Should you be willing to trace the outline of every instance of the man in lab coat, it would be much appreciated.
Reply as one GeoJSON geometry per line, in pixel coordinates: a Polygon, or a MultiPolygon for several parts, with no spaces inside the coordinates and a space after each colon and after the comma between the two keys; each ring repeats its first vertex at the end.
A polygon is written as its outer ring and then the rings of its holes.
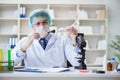
{"type": "Polygon", "coordinates": [[[66,61],[68,60],[72,66],[77,66],[79,65],[78,60],[74,57],[76,57],[79,50],[78,45],[76,41],[77,31],[73,26],[69,28],[66,30],[68,33],[68,37],[64,38],[56,34],[52,33],[50,33],[49,26],[51,25],[52,21],[50,16],[47,11],[48,10],[38,9],[32,12],[29,17],[29,24],[30,26],[33,30],[33,32],[26,37],[22,38],[18,43],[14,49],[12,50],[12,54],[14,54],[14,58],[15,66],[19,64],[23,60],[26,67],[57,67],[55,66],[62,67],[66,67],[66,61]]]}

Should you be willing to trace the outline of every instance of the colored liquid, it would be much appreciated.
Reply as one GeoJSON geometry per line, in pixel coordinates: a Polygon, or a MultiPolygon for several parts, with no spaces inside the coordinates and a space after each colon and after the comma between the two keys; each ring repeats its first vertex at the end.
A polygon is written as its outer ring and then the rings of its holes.
{"type": "Polygon", "coordinates": [[[2,63],[2,66],[0,66],[0,72],[8,72],[13,71],[14,67],[13,65],[13,61],[9,62],[8,61],[5,61],[1,62],[0,63],[2,63]],[[11,64],[11,66],[8,66],[8,64],[11,64]]]}
{"type": "MultiPolygon", "coordinates": [[[[0,66],[1,68],[2,64],[1,62],[3,61],[3,52],[1,48],[0,50],[0,66]]],[[[0,72],[2,70],[0,67],[0,72]]]]}
{"type": "Polygon", "coordinates": [[[112,71],[113,70],[113,66],[111,62],[110,61],[107,65],[107,71],[112,71]]]}
{"type": "Polygon", "coordinates": [[[12,71],[11,66],[12,66],[11,61],[11,50],[8,50],[8,70],[11,71],[12,71]]]}
{"type": "Polygon", "coordinates": [[[13,66],[8,67],[10,66],[0,66],[0,72],[6,72],[13,71],[13,66]],[[10,69],[10,70],[9,71],[9,69],[10,69]]]}

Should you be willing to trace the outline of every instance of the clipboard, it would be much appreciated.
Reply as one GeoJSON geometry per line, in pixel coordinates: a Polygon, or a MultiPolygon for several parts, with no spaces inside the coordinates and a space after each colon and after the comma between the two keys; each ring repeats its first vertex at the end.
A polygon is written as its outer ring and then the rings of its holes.
{"type": "Polygon", "coordinates": [[[70,71],[70,69],[68,68],[24,68],[22,69],[16,69],[13,71],[22,72],[31,72],[42,73],[46,73],[51,72],[52,73],[63,72],[70,71]]]}

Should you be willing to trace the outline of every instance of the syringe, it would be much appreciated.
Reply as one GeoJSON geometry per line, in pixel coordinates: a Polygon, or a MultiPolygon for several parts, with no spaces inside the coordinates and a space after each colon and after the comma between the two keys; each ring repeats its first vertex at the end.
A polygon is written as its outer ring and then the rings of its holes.
{"type": "Polygon", "coordinates": [[[76,21],[70,26],[74,27],[79,26],[79,22],[77,21],[76,21]]]}

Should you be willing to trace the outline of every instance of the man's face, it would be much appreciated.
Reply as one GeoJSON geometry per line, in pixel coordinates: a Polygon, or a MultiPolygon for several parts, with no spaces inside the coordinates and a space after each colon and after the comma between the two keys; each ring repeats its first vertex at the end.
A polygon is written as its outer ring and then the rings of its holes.
{"type": "Polygon", "coordinates": [[[37,18],[33,19],[33,30],[38,33],[39,33],[41,37],[45,37],[45,36],[49,31],[49,26],[48,21],[41,18],[37,18]]]}
{"type": "Polygon", "coordinates": [[[48,21],[43,18],[39,17],[41,18],[38,18],[34,17],[33,20],[33,28],[35,28],[41,26],[49,26],[48,21]]]}

